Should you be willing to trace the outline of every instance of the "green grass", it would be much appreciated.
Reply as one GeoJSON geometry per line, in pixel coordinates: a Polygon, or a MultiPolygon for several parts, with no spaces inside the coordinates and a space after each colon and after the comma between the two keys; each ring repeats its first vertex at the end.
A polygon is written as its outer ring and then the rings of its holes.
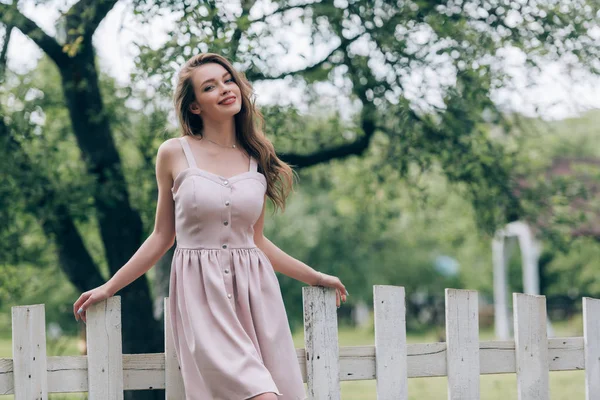
{"type": "MultiPolygon", "coordinates": [[[[585,400],[584,377],[583,371],[569,371],[567,372],[550,372],[550,400],[585,400]]],[[[515,373],[504,375],[483,375],[480,380],[481,400],[517,400],[517,386],[515,373]]],[[[447,378],[442,377],[438,378],[415,378],[409,379],[408,383],[409,400],[444,400],[448,399],[447,390],[447,378]]],[[[376,381],[371,381],[341,382],[342,400],[376,400],[376,381]]]]}
{"type": "MultiPolygon", "coordinates": [[[[550,372],[550,400],[585,400],[584,377],[584,371],[550,372]]],[[[481,375],[481,400],[517,400],[517,386],[515,374],[501,374],[497,375],[481,375]]],[[[409,379],[409,399],[414,400],[447,400],[447,377],[438,378],[415,378],[409,379]]],[[[341,383],[342,400],[376,400],[376,381],[346,381],[341,383]]],[[[355,329],[344,327],[339,327],[339,342],[340,346],[374,345],[373,328],[363,329],[355,329]]],[[[74,338],[65,338],[57,343],[48,343],[47,350],[49,355],[78,355],[74,338]]],[[[558,336],[581,336],[580,320],[572,323],[559,323],[554,325],[558,336]]],[[[406,337],[410,343],[436,342],[440,331],[431,331],[421,334],[410,334],[406,337]]],[[[12,353],[10,336],[0,337],[0,358],[10,358],[12,353]]],[[[80,400],[87,399],[87,394],[52,394],[48,397],[53,400],[80,400]]],[[[304,347],[304,339],[302,330],[298,330],[293,336],[296,347],[304,347]]],[[[483,329],[480,335],[481,340],[491,340],[494,332],[483,329]]],[[[14,399],[12,395],[0,396],[0,400],[14,399]]]]}

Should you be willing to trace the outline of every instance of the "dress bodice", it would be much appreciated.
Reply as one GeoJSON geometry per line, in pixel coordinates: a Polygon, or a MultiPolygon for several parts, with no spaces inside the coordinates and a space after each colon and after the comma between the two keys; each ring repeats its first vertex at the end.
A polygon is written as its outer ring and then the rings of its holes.
{"type": "Polygon", "coordinates": [[[253,239],[254,233],[253,227],[262,212],[267,185],[265,176],[257,170],[257,161],[251,156],[248,171],[226,178],[198,168],[186,138],[181,136],[180,141],[189,166],[178,174],[171,189],[175,206],[175,225],[178,248],[205,249],[227,249],[256,247],[253,239]]]}

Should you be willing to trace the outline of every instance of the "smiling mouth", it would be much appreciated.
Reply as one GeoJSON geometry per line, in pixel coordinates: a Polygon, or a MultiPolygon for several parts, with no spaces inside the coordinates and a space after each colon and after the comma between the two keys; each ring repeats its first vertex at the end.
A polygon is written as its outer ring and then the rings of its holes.
{"type": "Polygon", "coordinates": [[[224,105],[228,105],[234,103],[236,99],[235,97],[231,97],[233,98],[229,98],[219,103],[220,104],[224,105]]]}

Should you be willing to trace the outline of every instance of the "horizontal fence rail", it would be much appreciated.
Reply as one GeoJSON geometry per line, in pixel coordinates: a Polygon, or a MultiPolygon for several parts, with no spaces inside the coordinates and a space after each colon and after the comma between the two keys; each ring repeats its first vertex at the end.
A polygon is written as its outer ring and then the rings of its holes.
{"type": "MultiPolygon", "coordinates": [[[[546,332],[546,305],[544,296],[513,294],[515,341],[479,341],[478,296],[477,291],[446,289],[446,342],[407,344],[405,294],[404,287],[376,285],[374,291],[375,345],[339,347],[335,290],[321,287],[303,287],[305,348],[297,349],[297,356],[310,399],[340,399],[340,381],[376,380],[377,400],[408,400],[407,378],[448,376],[448,399],[480,399],[480,374],[516,373],[519,399],[549,399],[549,371],[586,370],[586,400],[600,400],[600,299],[583,298],[584,337],[548,338],[546,332]]],[[[166,400],[185,400],[185,392],[169,324],[165,323],[165,352],[148,354],[122,354],[120,296],[115,296],[88,308],[86,329],[87,356],[46,356],[45,308],[43,304],[12,307],[13,358],[0,358],[0,394],[14,394],[15,400],[46,399],[50,393],[88,392],[90,399],[114,400],[123,399],[123,390],[166,389],[166,400]]],[[[168,298],[164,298],[165,321],[169,320],[168,298]]]]}

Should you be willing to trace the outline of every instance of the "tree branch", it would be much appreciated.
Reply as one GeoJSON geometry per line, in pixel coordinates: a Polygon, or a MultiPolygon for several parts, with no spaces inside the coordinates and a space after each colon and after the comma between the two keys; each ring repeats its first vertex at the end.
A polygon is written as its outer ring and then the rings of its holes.
{"type": "Polygon", "coordinates": [[[240,21],[242,21],[249,16],[250,12],[252,8],[255,4],[257,0],[242,0],[242,14],[238,19],[236,24],[236,28],[233,34],[231,39],[230,44],[231,51],[229,55],[232,59],[236,59],[237,54],[241,37],[246,28],[240,25],[240,21]]]}
{"type": "MultiPolygon", "coordinates": [[[[353,91],[359,98],[363,104],[363,108],[361,114],[361,124],[364,135],[352,143],[341,145],[334,148],[321,150],[308,155],[294,154],[282,154],[280,159],[298,168],[307,167],[334,159],[341,159],[353,155],[360,155],[368,148],[376,128],[375,120],[377,111],[372,102],[368,101],[364,88],[359,82],[357,71],[354,67],[348,55],[348,47],[356,40],[361,37],[364,33],[359,34],[349,39],[345,38],[340,32],[338,32],[341,42],[339,46],[334,49],[320,62],[300,72],[309,71],[318,68],[330,58],[335,51],[342,50],[353,82],[353,91]]],[[[288,75],[291,73],[285,73],[281,75],[288,75]]]]}
{"type": "Polygon", "coordinates": [[[352,142],[328,149],[324,149],[308,154],[282,153],[279,157],[285,162],[292,166],[300,169],[335,159],[341,159],[353,155],[361,155],[369,146],[372,138],[376,129],[374,118],[375,107],[370,103],[366,103],[362,111],[361,125],[364,135],[352,142]]]}
{"type": "Polygon", "coordinates": [[[361,155],[368,147],[372,136],[364,135],[352,143],[341,145],[334,148],[321,150],[310,154],[296,154],[282,153],[280,156],[281,160],[296,168],[303,168],[308,167],[335,159],[341,159],[353,155],[361,155]]]}
{"type": "Polygon", "coordinates": [[[333,54],[339,50],[343,49],[353,42],[360,38],[363,34],[362,33],[350,39],[346,39],[342,37],[340,45],[331,50],[322,60],[310,66],[300,70],[287,71],[282,73],[278,75],[268,76],[259,71],[248,70],[246,73],[246,77],[251,81],[260,80],[273,80],[285,78],[287,76],[291,76],[311,72],[320,68],[326,63],[327,63],[333,54]]]}
{"type": "Polygon", "coordinates": [[[61,47],[57,41],[46,33],[33,21],[24,15],[17,9],[16,5],[9,5],[0,3],[0,20],[8,26],[14,26],[36,43],[58,66],[63,65],[67,63],[68,59],[67,55],[63,52],[61,47]]]}
{"type": "Polygon", "coordinates": [[[79,25],[80,31],[85,38],[91,38],[101,22],[116,4],[119,0],[80,0],[71,7],[66,14],[69,21],[68,26],[73,27],[72,21],[76,21],[74,25],[79,25]]]}
{"type": "Polygon", "coordinates": [[[12,33],[13,25],[6,25],[6,29],[5,38],[0,51],[0,82],[4,81],[4,72],[6,68],[7,62],[7,52],[9,43],[12,33]]]}
{"type": "Polygon", "coordinates": [[[308,4],[294,5],[290,5],[282,7],[269,14],[264,15],[258,18],[249,21],[252,23],[257,22],[264,22],[264,21],[272,16],[285,13],[287,11],[294,9],[302,9],[310,7],[318,4],[320,3],[306,3],[308,4]]]}

